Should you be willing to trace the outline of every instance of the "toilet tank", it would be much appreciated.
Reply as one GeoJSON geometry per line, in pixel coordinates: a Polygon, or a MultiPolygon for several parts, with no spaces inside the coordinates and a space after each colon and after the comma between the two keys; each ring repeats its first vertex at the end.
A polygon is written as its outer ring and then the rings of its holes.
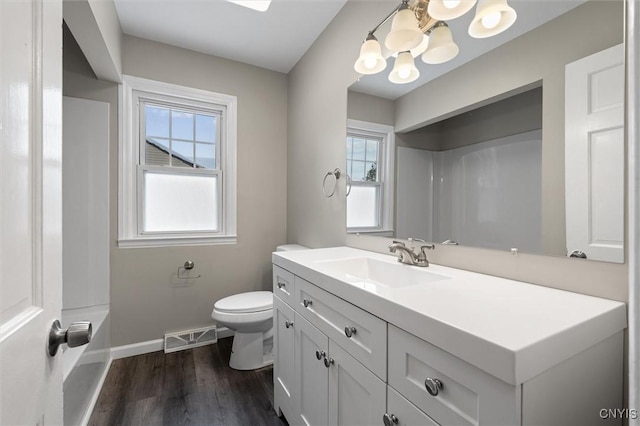
{"type": "Polygon", "coordinates": [[[283,245],[277,246],[276,251],[284,251],[303,250],[308,249],[310,248],[301,245],[295,244],[285,244],[287,245],[283,245]]]}

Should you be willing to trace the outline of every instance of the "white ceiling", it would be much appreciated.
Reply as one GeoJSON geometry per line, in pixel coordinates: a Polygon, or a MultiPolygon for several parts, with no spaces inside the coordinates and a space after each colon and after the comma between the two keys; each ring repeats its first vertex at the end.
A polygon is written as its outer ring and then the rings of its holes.
{"type": "Polygon", "coordinates": [[[267,12],[260,12],[222,0],[114,0],[123,32],[132,35],[281,72],[288,73],[345,4],[347,0],[273,0],[267,12]]]}

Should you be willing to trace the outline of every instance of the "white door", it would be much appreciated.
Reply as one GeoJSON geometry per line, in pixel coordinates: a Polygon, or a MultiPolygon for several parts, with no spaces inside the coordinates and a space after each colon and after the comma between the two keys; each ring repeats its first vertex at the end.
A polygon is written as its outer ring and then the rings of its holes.
{"type": "Polygon", "coordinates": [[[320,426],[328,424],[328,369],[324,364],[325,359],[328,355],[328,337],[301,316],[296,314],[295,333],[296,341],[295,345],[297,352],[295,353],[296,361],[295,370],[297,397],[296,405],[299,410],[299,420],[292,420],[290,424],[320,426]]]}
{"type": "Polygon", "coordinates": [[[335,343],[330,340],[329,361],[329,424],[341,426],[364,426],[381,424],[386,407],[386,385],[376,376],[353,357],[335,343]]]}
{"type": "Polygon", "coordinates": [[[1,84],[1,102],[0,198],[0,425],[31,425],[62,424],[62,356],[50,357],[47,353],[48,334],[53,321],[60,318],[62,298],[61,179],[62,97],[62,4],[60,0],[1,0],[0,4],[1,84]]]}
{"type": "Polygon", "coordinates": [[[566,66],[565,109],[565,150],[566,230],[568,255],[577,250],[582,251],[590,259],[617,262],[624,262],[624,45],[618,45],[574,62],[566,66]]]}

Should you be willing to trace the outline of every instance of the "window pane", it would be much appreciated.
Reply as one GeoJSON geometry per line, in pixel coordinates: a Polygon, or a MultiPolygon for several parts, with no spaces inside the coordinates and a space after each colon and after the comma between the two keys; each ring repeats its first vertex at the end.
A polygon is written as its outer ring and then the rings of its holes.
{"type": "Polygon", "coordinates": [[[217,176],[172,175],[145,171],[144,176],[144,205],[143,226],[144,232],[197,231],[217,231],[219,227],[218,220],[218,209],[217,176]]]}
{"type": "Polygon", "coordinates": [[[194,118],[194,114],[180,111],[173,110],[171,111],[172,123],[172,139],[182,139],[193,140],[194,136],[193,134],[194,118]]]}
{"type": "Polygon", "coordinates": [[[147,138],[145,146],[145,164],[150,165],[168,166],[170,163],[169,150],[169,141],[165,139],[153,138],[147,138]]]}
{"type": "Polygon", "coordinates": [[[196,167],[211,169],[216,169],[215,148],[215,144],[206,144],[196,143],[196,167]]]}
{"type": "Polygon", "coordinates": [[[365,159],[365,140],[360,138],[354,138],[353,141],[352,159],[356,160],[360,160],[364,161],[365,159]]]}
{"type": "Polygon", "coordinates": [[[379,226],[378,219],[378,207],[379,188],[367,186],[353,186],[350,194],[347,198],[347,228],[356,228],[375,227],[379,226]]]}
{"type": "Polygon", "coordinates": [[[347,160],[350,160],[352,157],[353,139],[351,136],[347,137],[347,143],[346,156],[347,160]]]}
{"type": "Polygon", "coordinates": [[[378,146],[379,142],[376,140],[372,140],[370,139],[366,141],[366,160],[372,162],[376,162],[378,158],[377,159],[378,151],[378,146]]]}
{"type": "Polygon", "coordinates": [[[154,136],[166,138],[169,138],[169,118],[170,114],[169,109],[153,106],[146,105],[145,108],[145,121],[146,119],[145,133],[147,137],[154,136]]]}
{"type": "Polygon", "coordinates": [[[175,139],[172,143],[172,148],[173,156],[171,165],[174,167],[193,167],[193,152],[194,144],[190,142],[175,141],[175,139]]]}
{"type": "Polygon", "coordinates": [[[365,171],[366,163],[362,161],[352,161],[352,172],[351,176],[354,181],[364,181],[365,179],[365,171]]]}
{"type": "Polygon", "coordinates": [[[216,142],[216,117],[197,114],[196,117],[196,140],[202,142],[216,142]]]}

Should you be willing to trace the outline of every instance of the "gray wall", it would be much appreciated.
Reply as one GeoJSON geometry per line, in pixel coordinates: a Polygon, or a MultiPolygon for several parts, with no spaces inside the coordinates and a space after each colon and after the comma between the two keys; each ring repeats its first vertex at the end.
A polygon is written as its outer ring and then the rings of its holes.
{"type": "MultiPolygon", "coordinates": [[[[324,173],[345,163],[344,141],[346,136],[347,88],[358,78],[352,67],[361,43],[371,26],[388,13],[390,2],[367,2],[349,1],[292,71],[289,76],[288,179],[288,240],[312,247],[321,247],[344,244],[384,252],[389,241],[385,238],[350,235],[345,234],[345,203],[342,192],[329,199],[324,198],[319,188],[324,173]]],[[[436,263],[583,293],[623,300],[628,298],[627,279],[627,266],[600,262],[579,262],[574,259],[521,254],[514,256],[506,252],[463,247],[441,246],[430,257],[436,263]]],[[[427,104],[407,99],[402,103],[404,109],[416,108],[405,121],[396,121],[396,129],[404,130],[426,124],[426,117],[438,117],[448,111],[458,110],[461,106],[450,93],[467,77],[471,85],[476,79],[453,72],[439,79],[437,87],[423,88],[430,91],[429,98],[443,100],[427,104]],[[429,110],[437,106],[440,115],[429,110]]],[[[489,85],[475,86],[474,95],[477,99],[465,104],[471,104],[503,92],[540,80],[539,73],[526,72],[518,78],[519,70],[509,82],[493,89],[489,85]],[[517,86],[512,80],[518,80],[517,86]]],[[[601,50],[615,43],[603,36],[603,31],[595,31],[587,39],[561,38],[553,43],[565,42],[573,46],[576,58],[582,54],[578,51],[584,46],[591,51],[601,50]]],[[[611,19],[611,14],[619,22],[622,18],[621,2],[606,2],[595,5],[603,15],[595,22],[611,19]]],[[[553,104],[543,118],[543,125],[553,129],[553,123],[547,123],[551,116],[556,117],[556,124],[564,115],[563,105],[553,104]]],[[[545,86],[564,94],[562,83],[564,74],[545,77],[545,86]]],[[[537,39],[531,40],[525,38],[524,45],[518,48],[524,52],[534,51],[537,45],[551,46],[537,39]]],[[[543,183],[546,192],[549,186],[563,186],[563,177],[551,174],[543,183]]],[[[553,149],[545,151],[544,156],[555,156],[563,162],[563,148],[561,144],[553,149]]],[[[505,67],[508,71],[519,64],[512,52],[505,67]]],[[[563,203],[556,196],[545,196],[545,203],[563,203]]],[[[617,43],[622,41],[622,30],[619,30],[617,43]]]]}
{"type": "Polygon", "coordinates": [[[391,100],[357,92],[348,91],[347,113],[347,117],[351,119],[392,126],[394,125],[395,115],[395,102],[391,100]]]}
{"type": "Polygon", "coordinates": [[[370,27],[379,21],[381,16],[386,16],[396,3],[392,1],[380,1],[370,2],[348,1],[343,8],[289,74],[288,99],[288,182],[287,229],[288,241],[302,244],[311,247],[322,247],[344,245],[346,236],[345,184],[341,182],[335,195],[330,198],[324,197],[321,188],[323,175],[337,167],[343,169],[346,163],[345,151],[347,107],[347,87],[356,80],[357,74],[353,69],[353,64],[370,27]]]}
{"type": "Polygon", "coordinates": [[[140,77],[238,96],[238,243],[234,245],[125,249],[117,248],[117,85],[96,80],[79,49],[69,34],[65,39],[64,95],[107,101],[111,104],[112,127],[110,172],[111,193],[111,289],[112,346],[117,346],[162,338],[164,333],[214,324],[210,317],[214,302],[223,297],[240,292],[269,289],[271,285],[271,253],[277,245],[286,242],[286,180],[287,78],[283,74],[154,42],[126,36],[123,40],[123,73],[140,77]],[[178,287],[172,284],[171,275],[188,259],[194,260],[200,278],[188,286],[178,287]]]}

